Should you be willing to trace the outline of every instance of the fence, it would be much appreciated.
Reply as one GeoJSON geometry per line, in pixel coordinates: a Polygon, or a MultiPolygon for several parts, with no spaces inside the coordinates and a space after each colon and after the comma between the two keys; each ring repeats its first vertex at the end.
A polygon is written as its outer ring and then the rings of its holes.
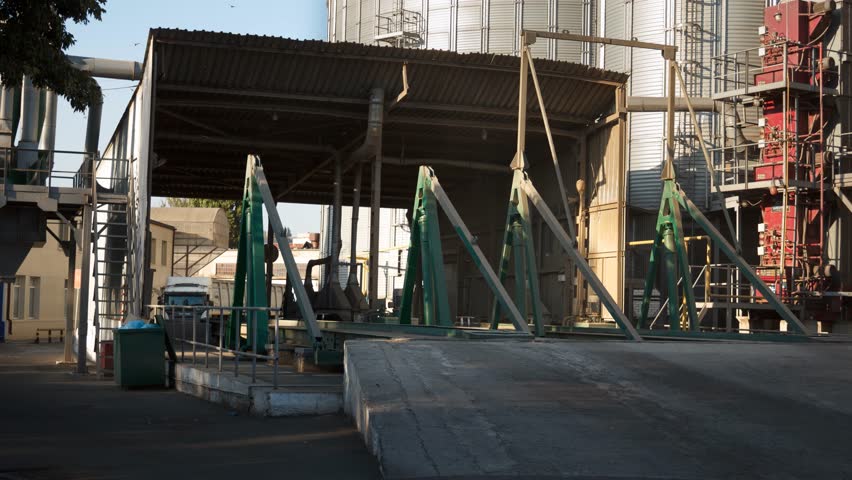
{"type": "Polygon", "coordinates": [[[211,350],[217,362],[217,369],[221,374],[226,355],[233,356],[234,377],[240,376],[240,359],[250,360],[252,384],[257,382],[257,360],[272,362],[272,380],[273,388],[278,388],[279,359],[279,319],[282,311],[278,308],[258,307],[197,306],[152,305],[148,307],[154,316],[161,320],[170,340],[179,345],[180,361],[184,363],[188,347],[191,351],[191,361],[194,366],[199,360],[199,349],[202,349],[204,366],[209,367],[211,350]],[[267,318],[275,318],[272,322],[274,332],[270,354],[260,354],[257,343],[258,312],[267,312],[267,318]],[[242,326],[238,335],[234,336],[233,345],[224,345],[227,326],[226,318],[245,318],[246,335],[253,333],[252,338],[247,338],[249,351],[243,351],[242,326]],[[215,329],[212,321],[216,312],[218,315],[215,329]],[[199,339],[201,332],[204,336],[199,339]]]}

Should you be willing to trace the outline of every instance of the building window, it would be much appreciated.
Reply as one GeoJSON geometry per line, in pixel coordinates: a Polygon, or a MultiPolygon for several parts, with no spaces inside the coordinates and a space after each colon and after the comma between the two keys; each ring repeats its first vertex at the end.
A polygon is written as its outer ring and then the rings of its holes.
{"type": "Polygon", "coordinates": [[[156,256],[156,240],[152,238],[150,242],[150,263],[152,266],[155,264],[156,256]]]}
{"type": "Polygon", "coordinates": [[[30,277],[29,288],[28,318],[33,319],[38,319],[39,317],[40,286],[40,277],[30,277]]]}
{"type": "Polygon", "coordinates": [[[168,265],[167,264],[167,252],[168,250],[167,243],[165,240],[161,241],[161,264],[164,266],[168,265]]]}
{"type": "Polygon", "coordinates": [[[12,289],[12,307],[11,318],[22,319],[24,307],[24,284],[26,276],[16,276],[12,289]]]}

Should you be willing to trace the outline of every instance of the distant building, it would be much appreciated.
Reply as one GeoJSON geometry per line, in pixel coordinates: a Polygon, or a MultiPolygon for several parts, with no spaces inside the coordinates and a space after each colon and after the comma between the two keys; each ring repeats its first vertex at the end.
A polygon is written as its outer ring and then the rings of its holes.
{"type": "MultiPolygon", "coordinates": [[[[80,286],[79,270],[82,253],[78,246],[76,257],[76,274],[70,283],[68,277],[68,257],[56,238],[49,234],[43,247],[32,249],[16,273],[15,280],[9,287],[8,315],[6,325],[6,340],[34,340],[36,336],[36,329],[59,329],[65,327],[67,311],[65,299],[66,288],[74,288],[76,293],[80,286]]],[[[172,270],[172,256],[175,228],[156,221],[151,221],[150,265],[153,272],[153,284],[155,289],[161,289],[172,270]]],[[[63,241],[69,239],[70,231],[65,224],[48,224],[49,228],[63,241]]],[[[77,312],[77,304],[72,311],[77,312]]]]}
{"type": "MultiPolygon", "coordinates": [[[[408,248],[410,240],[410,232],[405,210],[383,208],[380,215],[379,252],[379,271],[378,298],[391,302],[394,297],[394,290],[401,290],[403,285],[408,248]]],[[[356,273],[361,289],[365,292],[368,275],[366,267],[369,256],[369,245],[371,228],[370,221],[370,208],[362,207],[359,212],[359,221],[357,229],[357,247],[356,254],[357,264],[356,273]]],[[[342,246],[340,256],[339,278],[341,286],[345,286],[349,277],[349,268],[351,257],[352,207],[344,206],[342,210],[341,234],[342,246]]],[[[332,206],[324,206],[321,223],[322,255],[324,257],[332,254],[331,232],[332,206]]]]}
{"type": "MultiPolygon", "coordinates": [[[[229,249],[199,270],[194,276],[207,277],[226,280],[233,280],[236,272],[238,249],[229,249]]],[[[318,247],[320,235],[319,233],[310,233],[302,234],[306,240],[302,243],[291,242],[291,249],[299,270],[300,279],[304,282],[307,271],[308,261],[318,259],[321,255],[318,247]],[[309,245],[318,245],[313,248],[300,248],[309,245]]],[[[273,264],[273,282],[285,284],[286,276],[286,269],[282,258],[280,254],[273,264]]],[[[318,290],[321,273],[319,267],[312,272],[312,282],[315,290],[318,290]]]]}

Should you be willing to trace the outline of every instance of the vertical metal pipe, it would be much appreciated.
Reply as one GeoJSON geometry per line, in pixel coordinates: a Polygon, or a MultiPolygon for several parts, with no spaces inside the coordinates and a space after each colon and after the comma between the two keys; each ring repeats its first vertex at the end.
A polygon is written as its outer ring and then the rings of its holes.
{"type": "Polygon", "coordinates": [[[88,204],[83,205],[82,222],[82,248],[81,271],[81,284],[79,294],[79,299],[77,337],[78,344],[77,363],[77,374],[87,374],[87,340],[89,296],[90,269],[92,221],[92,206],[88,204]]]}
{"type": "Polygon", "coordinates": [[[266,273],[265,282],[267,306],[272,306],[272,280],[274,271],[273,250],[275,246],[274,232],[270,221],[268,219],[267,224],[267,239],[265,253],[266,251],[265,259],[266,273]]]}
{"type": "Polygon", "coordinates": [[[37,136],[39,97],[37,89],[33,85],[29,76],[24,76],[23,80],[21,97],[20,140],[18,144],[17,168],[22,168],[26,169],[31,168],[38,159],[36,150],[38,140],[37,136]]]}
{"type": "Polygon", "coordinates": [[[362,177],[363,169],[360,163],[355,166],[355,176],[353,190],[351,227],[350,237],[351,235],[350,246],[350,259],[348,285],[358,286],[357,275],[357,249],[358,227],[360,205],[362,177]]]}
{"type": "Polygon", "coordinates": [[[378,299],[379,259],[379,248],[381,193],[382,159],[382,134],[384,91],[380,88],[376,88],[371,91],[368,121],[368,128],[367,137],[373,148],[375,156],[373,160],[371,198],[370,250],[369,255],[369,284],[368,291],[371,308],[374,301],[378,299]]]}
{"type": "Polygon", "coordinates": [[[195,365],[196,363],[196,354],[197,332],[197,327],[196,329],[197,321],[197,307],[192,307],[192,364],[195,365]]]}
{"type": "Polygon", "coordinates": [[[674,59],[668,61],[668,76],[667,113],[666,132],[667,142],[666,146],[667,154],[666,162],[662,174],[662,180],[675,180],[675,170],[674,166],[675,156],[674,150],[675,112],[675,88],[676,76],[674,59]]]}
{"type": "MultiPolygon", "coordinates": [[[[65,296],[66,307],[65,312],[65,326],[64,361],[70,364],[73,360],[73,338],[74,316],[74,303],[75,305],[74,285],[76,262],[76,237],[71,233],[65,247],[68,258],[67,285],[65,296]]],[[[69,223],[69,234],[74,226],[69,223]]]]}
{"type": "Polygon", "coordinates": [[[41,135],[38,148],[40,150],[55,150],[56,125],[57,117],[57,93],[51,90],[47,90],[45,98],[45,111],[41,135]]]}
{"type": "Polygon", "coordinates": [[[339,257],[342,246],[341,236],[342,212],[342,156],[338,154],[334,159],[334,177],[333,196],[332,219],[331,260],[329,263],[329,271],[327,274],[328,283],[336,282],[339,287],[339,276],[338,272],[339,266],[339,257]]]}
{"type": "Polygon", "coordinates": [[[520,72],[518,118],[518,126],[516,156],[512,164],[512,168],[524,170],[526,166],[524,157],[527,109],[528,69],[528,57],[525,53],[526,47],[526,36],[523,32],[521,36],[520,59],[520,72]]]}
{"type": "Polygon", "coordinates": [[[102,97],[98,97],[96,101],[89,106],[88,113],[84,150],[88,153],[92,154],[96,154],[98,150],[101,124],[103,102],[102,97]]]}
{"type": "Polygon", "coordinates": [[[14,113],[14,89],[0,86],[0,135],[9,135],[9,144],[0,143],[0,147],[11,147],[12,139],[11,138],[13,117],[14,113]]]}

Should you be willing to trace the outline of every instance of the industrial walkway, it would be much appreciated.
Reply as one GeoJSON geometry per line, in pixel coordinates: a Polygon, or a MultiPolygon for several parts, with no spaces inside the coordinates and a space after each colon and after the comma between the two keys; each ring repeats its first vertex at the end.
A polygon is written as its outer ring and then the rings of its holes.
{"type": "Polygon", "coordinates": [[[71,376],[69,368],[53,366],[62,354],[61,345],[10,344],[0,344],[0,479],[59,479],[98,478],[121,479],[180,478],[231,479],[247,477],[272,478],[279,476],[298,478],[380,478],[377,465],[349,421],[341,415],[270,419],[252,417],[170,390],[122,391],[111,382],[71,376]]]}
{"type": "Polygon", "coordinates": [[[592,342],[576,341],[494,342],[388,341],[361,340],[346,343],[345,406],[358,423],[387,478],[425,478],[438,476],[493,477],[520,475],[526,478],[663,479],[852,479],[852,458],[848,453],[852,427],[852,344],[660,343],[592,342]]]}

